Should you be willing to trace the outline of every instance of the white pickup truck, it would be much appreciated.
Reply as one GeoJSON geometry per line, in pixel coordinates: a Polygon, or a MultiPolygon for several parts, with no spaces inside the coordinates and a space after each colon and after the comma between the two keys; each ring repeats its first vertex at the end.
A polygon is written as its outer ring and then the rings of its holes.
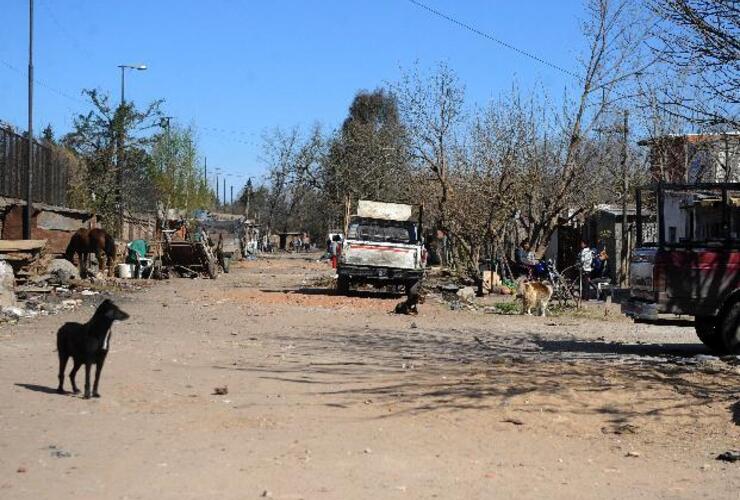
{"type": "Polygon", "coordinates": [[[412,206],[408,205],[360,200],[358,204],[357,215],[351,217],[346,238],[342,246],[337,269],[338,276],[337,285],[338,291],[345,293],[356,283],[369,283],[375,285],[404,285],[407,294],[413,293],[422,277],[426,263],[426,253],[420,233],[420,225],[412,219],[412,206]]]}

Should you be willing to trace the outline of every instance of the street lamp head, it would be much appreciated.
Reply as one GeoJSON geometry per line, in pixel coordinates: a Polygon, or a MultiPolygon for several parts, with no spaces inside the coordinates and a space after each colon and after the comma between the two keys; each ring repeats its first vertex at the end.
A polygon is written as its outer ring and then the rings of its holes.
{"type": "Polygon", "coordinates": [[[118,65],[119,68],[126,69],[133,69],[142,71],[147,69],[147,66],[143,64],[139,65],[121,64],[123,65],[118,65]]]}

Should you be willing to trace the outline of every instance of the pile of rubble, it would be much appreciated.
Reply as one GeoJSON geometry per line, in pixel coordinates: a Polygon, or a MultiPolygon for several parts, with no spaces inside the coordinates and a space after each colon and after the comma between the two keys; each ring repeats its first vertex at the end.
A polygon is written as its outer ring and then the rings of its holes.
{"type": "Polygon", "coordinates": [[[424,284],[424,294],[428,297],[435,298],[441,303],[447,304],[452,310],[474,310],[479,309],[478,299],[490,295],[513,296],[516,284],[501,280],[497,273],[489,271],[482,271],[482,284],[480,288],[470,279],[454,275],[443,269],[434,269],[427,273],[424,284]]]}
{"type": "Polygon", "coordinates": [[[48,262],[48,257],[46,253],[46,240],[0,240],[0,260],[12,268],[16,280],[20,282],[24,281],[30,276],[37,274],[39,270],[45,268],[48,262]]]}
{"type": "Polygon", "coordinates": [[[90,282],[82,281],[76,267],[68,261],[63,259],[53,259],[41,274],[28,275],[17,285],[13,267],[5,261],[0,260],[0,321],[11,321],[41,315],[55,314],[61,311],[73,309],[81,305],[85,297],[92,297],[101,293],[90,288],[90,282]]]}

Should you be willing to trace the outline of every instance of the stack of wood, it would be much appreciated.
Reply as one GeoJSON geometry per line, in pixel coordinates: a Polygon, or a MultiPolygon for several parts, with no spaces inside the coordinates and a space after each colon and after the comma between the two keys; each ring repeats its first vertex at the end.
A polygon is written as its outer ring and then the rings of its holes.
{"type": "Polygon", "coordinates": [[[47,244],[47,240],[0,240],[0,260],[4,260],[12,267],[18,282],[22,283],[27,281],[28,277],[34,275],[41,273],[45,270],[48,263],[45,253],[45,249],[47,244]]]}

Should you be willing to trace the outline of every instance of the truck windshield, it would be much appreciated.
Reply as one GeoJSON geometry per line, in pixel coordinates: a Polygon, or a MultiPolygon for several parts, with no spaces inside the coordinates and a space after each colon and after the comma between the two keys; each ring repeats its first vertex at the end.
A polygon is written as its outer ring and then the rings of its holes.
{"type": "Polygon", "coordinates": [[[348,239],[351,239],[376,242],[382,242],[403,243],[412,244],[417,242],[417,235],[416,226],[413,222],[403,221],[394,221],[370,219],[353,219],[349,226],[348,233],[348,239]]]}

